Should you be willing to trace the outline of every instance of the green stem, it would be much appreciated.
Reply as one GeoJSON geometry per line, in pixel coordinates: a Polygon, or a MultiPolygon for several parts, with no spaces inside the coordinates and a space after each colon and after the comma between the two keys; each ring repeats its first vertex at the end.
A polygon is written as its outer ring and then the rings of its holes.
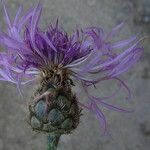
{"type": "Polygon", "coordinates": [[[60,135],[49,134],[47,137],[47,150],[56,150],[57,148],[58,143],[60,138],[60,135]]]}

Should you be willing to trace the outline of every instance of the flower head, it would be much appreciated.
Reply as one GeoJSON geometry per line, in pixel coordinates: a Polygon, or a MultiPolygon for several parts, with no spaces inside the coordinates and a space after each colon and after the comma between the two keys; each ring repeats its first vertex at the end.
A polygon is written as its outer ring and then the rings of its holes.
{"type": "Polygon", "coordinates": [[[122,85],[127,91],[130,96],[130,91],[124,82],[120,79],[118,77],[121,73],[125,72],[133,66],[139,59],[143,52],[143,48],[138,45],[142,39],[138,39],[138,37],[134,36],[116,43],[112,43],[111,40],[115,35],[123,26],[124,22],[113,28],[111,32],[105,33],[103,29],[98,27],[90,27],[83,30],[77,30],[70,35],[64,31],[62,27],[60,27],[57,20],[55,24],[50,25],[46,31],[44,31],[38,26],[42,9],[42,7],[39,3],[36,7],[29,9],[22,17],[22,7],[19,8],[13,21],[10,18],[5,5],[4,6],[5,18],[7,27],[7,31],[5,32],[0,31],[0,45],[6,50],[0,53],[0,80],[4,81],[8,81],[17,84],[18,87],[34,80],[41,72],[43,68],[49,68],[53,66],[56,66],[62,69],[67,69],[74,80],[80,82],[82,86],[82,90],[86,93],[89,99],[88,104],[84,104],[79,101],[80,105],[94,113],[99,119],[105,132],[106,130],[106,120],[104,115],[99,106],[100,105],[106,108],[117,111],[129,112],[129,111],[119,107],[106,103],[105,99],[112,98],[117,92],[116,90],[112,95],[105,97],[96,97],[89,93],[89,87],[93,86],[102,81],[110,80],[114,80],[118,82],[119,89],[122,85]],[[123,52],[116,52],[119,50],[123,50],[123,52]]]}

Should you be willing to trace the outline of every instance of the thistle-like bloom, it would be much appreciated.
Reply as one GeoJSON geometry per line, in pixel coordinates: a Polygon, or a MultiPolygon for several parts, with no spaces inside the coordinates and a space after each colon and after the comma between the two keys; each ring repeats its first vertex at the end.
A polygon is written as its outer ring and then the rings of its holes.
{"type": "Polygon", "coordinates": [[[39,3],[36,7],[29,9],[22,17],[22,7],[19,8],[13,21],[11,20],[9,15],[5,6],[4,7],[5,17],[7,28],[7,32],[0,31],[0,44],[5,50],[0,53],[0,80],[4,81],[8,81],[13,83],[17,85],[18,89],[20,89],[20,86],[33,81],[46,69],[53,67],[59,68],[59,70],[66,70],[74,82],[74,83],[79,82],[82,86],[82,90],[86,93],[89,100],[85,105],[80,100],[79,104],[83,107],[89,110],[97,116],[105,133],[106,131],[106,120],[104,115],[100,108],[100,106],[113,110],[123,112],[129,112],[122,108],[108,104],[105,100],[111,98],[117,94],[118,90],[117,90],[111,95],[103,98],[94,96],[89,92],[89,88],[95,86],[103,81],[110,80],[115,80],[118,84],[119,89],[122,85],[127,91],[130,97],[130,92],[127,86],[122,80],[118,78],[119,75],[127,71],[138,61],[143,52],[143,48],[138,45],[142,39],[138,39],[138,36],[133,36],[127,39],[120,41],[116,43],[112,43],[111,40],[116,34],[123,26],[124,22],[113,28],[111,32],[105,33],[103,29],[98,27],[90,27],[83,30],[77,30],[70,35],[66,32],[59,25],[57,20],[55,24],[49,26],[47,30],[43,31],[38,25],[42,9],[42,7],[39,3]]]}

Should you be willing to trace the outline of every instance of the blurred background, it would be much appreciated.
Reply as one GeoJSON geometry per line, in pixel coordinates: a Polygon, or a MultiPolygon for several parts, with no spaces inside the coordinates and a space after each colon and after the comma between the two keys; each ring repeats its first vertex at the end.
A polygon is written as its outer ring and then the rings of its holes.
{"type": "MultiPolygon", "coordinates": [[[[107,111],[105,112],[108,123],[108,125],[112,138],[109,138],[101,136],[101,130],[98,122],[94,115],[83,109],[83,115],[77,129],[70,135],[66,135],[62,136],[59,145],[58,150],[150,150],[150,50],[149,39],[147,38],[143,43],[145,51],[139,63],[134,66],[128,73],[124,74],[122,78],[126,82],[133,92],[133,96],[129,102],[125,102],[121,92],[113,101],[128,108],[134,109],[134,112],[130,114],[119,113],[111,111],[107,111]]],[[[70,32],[77,28],[82,28],[90,26],[102,26],[106,31],[110,31],[115,25],[126,19],[127,19],[127,23],[124,29],[118,34],[117,39],[121,39],[139,33],[145,36],[149,36],[150,32],[150,0],[45,0],[44,3],[42,18],[40,22],[42,27],[45,28],[50,22],[54,22],[59,17],[60,24],[64,27],[66,31],[70,32]]],[[[29,99],[33,91],[33,87],[24,87],[24,101],[20,98],[15,86],[4,82],[0,82],[0,150],[42,150],[46,149],[46,135],[34,133],[26,122],[27,110],[26,100],[29,99]]],[[[35,0],[7,0],[11,16],[13,16],[21,3],[26,10],[38,1],[35,0]]],[[[113,83],[108,84],[104,84],[101,88],[101,93],[113,90],[113,83]]],[[[0,26],[4,27],[3,13],[2,4],[0,6],[0,26]]]]}

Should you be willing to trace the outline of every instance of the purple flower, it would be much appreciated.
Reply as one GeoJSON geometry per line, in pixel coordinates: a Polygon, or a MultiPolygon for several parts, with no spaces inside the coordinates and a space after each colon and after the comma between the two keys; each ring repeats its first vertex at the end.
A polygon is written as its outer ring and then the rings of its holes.
{"type": "Polygon", "coordinates": [[[105,117],[99,106],[112,110],[122,112],[131,112],[125,109],[109,104],[104,100],[114,97],[118,92],[122,85],[128,92],[128,98],[130,95],[130,91],[126,84],[120,79],[118,77],[121,73],[125,72],[138,61],[143,52],[143,48],[139,46],[141,39],[136,36],[134,36],[116,43],[112,43],[111,40],[116,34],[123,26],[124,22],[113,28],[111,32],[105,33],[103,29],[98,27],[90,27],[83,30],[77,30],[70,35],[65,32],[59,25],[57,20],[55,24],[50,25],[46,31],[43,31],[38,25],[42,9],[42,7],[39,3],[36,7],[29,9],[22,17],[22,7],[19,8],[13,21],[10,18],[5,6],[4,4],[5,19],[7,28],[7,32],[0,31],[0,45],[6,50],[0,53],[0,80],[4,81],[8,81],[16,84],[19,90],[20,85],[23,85],[36,79],[36,78],[44,67],[48,67],[53,65],[57,65],[63,69],[68,69],[73,79],[74,80],[81,83],[82,89],[87,95],[88,99],[88,104],[78,103],[83,107],[89,110],[95,114],[99,119],[105,134],[107,130],[105,117]],[[89,88],[97,84],[107,80],[115,80],[118,84],[118,88],[112,95],[104,97],[96,97],[89,93],[89,88]]]}

